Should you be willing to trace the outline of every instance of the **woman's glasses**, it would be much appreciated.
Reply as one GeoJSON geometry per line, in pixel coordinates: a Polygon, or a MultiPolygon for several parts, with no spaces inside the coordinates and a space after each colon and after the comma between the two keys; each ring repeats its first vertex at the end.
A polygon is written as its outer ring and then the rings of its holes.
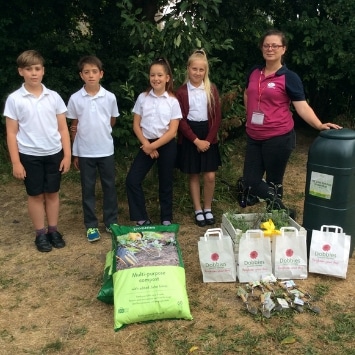
{"type": "Polygon", "coordinates": [[[268,45],[270,44],[263,44],[262,47],[264,50],[273,49],[271,50],[276,50],[282,47],[284,47],[284,45],[272,44],[268,45]]]}

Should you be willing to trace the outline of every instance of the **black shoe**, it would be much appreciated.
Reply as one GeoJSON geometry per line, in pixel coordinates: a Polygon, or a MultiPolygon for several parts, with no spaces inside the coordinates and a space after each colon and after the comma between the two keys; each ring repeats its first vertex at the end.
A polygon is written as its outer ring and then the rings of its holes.
{"type": "Polygon", "coordinates": [[[296,218],[296,210],[291,208],[288,208],[287,211],[288,214],[291,219],[295,220],[296,218]]]}
{"type": "Polygon", "coordinates": [[[146,220],[142,223],[141,224],[137,223],[137,226],[145,226],[150,225],[153,223],[149,220],[150,219],[146,220]]]}
{"type": "Polygon", "coordinates": [[[47,236],[49,241],[52,245],[53,247],[58,248],[62,248],[65,246],[65,242],[63,239],[61,234],[57,231],[54,232],[48,233],[47,232],[47,236]]]}
{"type": "Polygon", "coordinates": [[[205,220],[205,221],[207,225],[211,225],[215,224],[215,220],[211,211],[207,211],[209,212],[204,212],[205,220]],[[212,218],[206,218],[206,214],[208,214],[208,213],[212,215],[212,218]]]}
{"type": "Polygon", "coordinates": [[[203,212],[199,212],[195,214],[195,220],[196,224],[200,227],[202,227],[206,226],[206,222],[205,217],[203,220],[199,220],[198,221],[197,216],[201,215],[204,216],[203,212]]]}
{"type": "Polygon", "coordinates": [[[237,200],[240,206],[240,207],[245,208],[247,205],[246,194],[246,190],[244,181],[243,177],[240,177],[237,181],[236,187],[237,193],[237,200]]]}
{"type": "Polygon", "coordinates": [[[46,234],[41,234],[37,236],[36,237],[35,242],[36,248],[37,246],[38,251],[43,252],[49,252],[52,250],[52,246],[46,234]]]}

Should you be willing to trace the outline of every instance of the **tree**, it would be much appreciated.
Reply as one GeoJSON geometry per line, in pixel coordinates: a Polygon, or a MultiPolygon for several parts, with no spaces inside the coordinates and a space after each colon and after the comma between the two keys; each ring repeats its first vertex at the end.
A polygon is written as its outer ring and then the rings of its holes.
{"type": "MultiPolygon", "coordinates": [[[[241,90],[244,86],[245,77],[250,67],[262,59],[257,43],[263,32],[272,26],[284,31],[290,40],[286,61],[289,68],[295,70],[303,80],[308,100],[322,120],[331,120],[342,114],[353,115],[355,110],[353,96],[355,82],[354,56],[355,2],[351,0],[310,0],[306,2],[302,0],[175,0],[121,0],[58,0],[54,2],[43,0],[16,0],[3,3],[0,24],[0,52],[1,56],[0,97],[3,103],[8,94],[20,85],[21,80],[17,73],[15,61],[20,52],[30,48],[39,50],[46,59],[46,74],[44,80],[47,86],[59,92],[66,102],[70,94],[83,85],[77,72],[76,64],[81,55],[96,54],[103,60],[105,71],[103,86],[117,94],[121,115],[116,131],[116,143],[120,146],[129,146],[135,143],[131,127],[131,111],[136,95],[147,87],[148,79],[147,71],[149,62],[156,56],[166,56],[174,69],[174,81],[176,86],[182,83],[187,59],[193,49],[203,47],[207,52],[211,65],[211,78],[217,85],[221,93],[228,93],[228,97],[238,101],[235,105],[224,105],[229,109],[225,114],[227,121],[231,113],[243,116],[244,112],[240,106],[241,90]],[[156,16],[159,11],[163,16],[156,16]]],[[[0,136],[5,132],[3,123],[0,127],[0,136]]]]}

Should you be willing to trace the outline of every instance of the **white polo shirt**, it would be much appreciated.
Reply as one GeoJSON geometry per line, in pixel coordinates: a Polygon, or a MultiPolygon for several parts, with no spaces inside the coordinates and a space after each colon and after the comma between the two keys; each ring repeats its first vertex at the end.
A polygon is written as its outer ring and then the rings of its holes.
{"type": "Polygon", "coordinates": [[[4,116],[14,120],[18,121],[19,129],[17,135],[17,141],[19,152],[27,155],[40,156],[52,155],[58,153],[62,148],[61,137],[58,130],[58,121],[56,115],[65,113],[67,109],[64,102],[57,92],[48,89],[42,84],[43,92],[38,98],[26,90],[23,83],[21,88],[10,94],[5,103],[4,116]]]}
{"type": "Polygon", "coordinates": [[[182,115],[180,105],[177,99],[166,92],[160,96],[156,96],[152,89],[148,94],[144,92],[139,95],[133,108],[132,112],[141,116],[141,123],[140,123],[144,137],[148,139],[155,139],[159,138],[168,131],[169,127],[170,121],[176,119],[181,119],[182,115]]]}
{"type": "Polygon", "coordinates": [[[111,123],[111,117],[119,117],[119,112],[115,95],[100,86],[99,92],[94,96],[89,95],[86,91],[84,87],[72,95],[69,99],[67,117],[69,119],[78,119],[77,132],[73,144],[73,156],[84,157],[104,157],[112,155],[114,151],[113,139],[111,134],[112,130],[111,123]]]}
{"type": "Polygon", "coordinates": [[[186,118],[191,121],[208,121],[207,98],[203,81],[199,87],[194,87],[189,81],[187,84],[189,104],[189,112],[186,118]]]}

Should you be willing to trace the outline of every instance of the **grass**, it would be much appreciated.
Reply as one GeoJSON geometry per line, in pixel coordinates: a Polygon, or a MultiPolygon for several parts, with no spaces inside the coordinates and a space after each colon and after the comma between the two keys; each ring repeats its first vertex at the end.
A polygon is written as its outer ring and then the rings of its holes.
{"type": "MultiPolygon", "coordinates": [[[[0,184],[2,199],[0,203],[0,291],[2,299],[0,306],[0,355],[17,354],[54,354],[69,355],[73,354],[174,355],[201,354],[205,355],[260,354],[355,355],[355,305],[353,301],[353,287],[355,280],[355,267],[354,256],[350,261],[347,281],[319,275],[309,275],[307,280],[296,281],[314,296],[316,305],[322,309],[320,315],[306,310],[301,314],[292,309],[273,314],[270,319],[248,313],[237,294],[238,283],[203,283],[198,259],[197,242],[205,230],[194,225],[192,209],[186,176],[176,171],[174,179],[174,206],[175,218],[180,224],[179,238],[185,267],[188,294],[193,321],[167,320],[138,324],[131,324],[115,333],[113,329],[113,307],[95,300],[101,284],[106,252],[111,248],[110,238],[103,235],[98,243],[90,244],[86,241],[82,219],[79,173],[73,171],[63,176],[61,195],[61,208],[60,225],[67,243],[66,248],[48,253],[37,253],[33,247],[32,231],[24,202],[26,197],[22,183],[14,181],[8,168],[0,167],[0,184]]],[[[242,170],[243,139],[239,138],[232,157],[218,172],[214,206],[218,227],[223,213],[230,211],[249,214],[251,208],[242,209],[237,205],[234,186],[242,170]],[[221,182],[223,178],[230,186],[221,182]]],[[[301,224],[306,166],[306,148],[301,145],[289,163],[285,185],[285,198],[288,204],[296,206],[301,224]],[[298,185],[294,186],[296,171],[298,185]]],[[[128,162],[117,169],[117,186],[119,206],[119,219],[125,223],[129,222],[124,183],[128,162]]],[[[145,186],[148,208],[155,220],[159,217],[156,183],[156,169],[148,174],[145,186]]],[[[102,195],[97,184],[98,196],[102,195]]]]}

